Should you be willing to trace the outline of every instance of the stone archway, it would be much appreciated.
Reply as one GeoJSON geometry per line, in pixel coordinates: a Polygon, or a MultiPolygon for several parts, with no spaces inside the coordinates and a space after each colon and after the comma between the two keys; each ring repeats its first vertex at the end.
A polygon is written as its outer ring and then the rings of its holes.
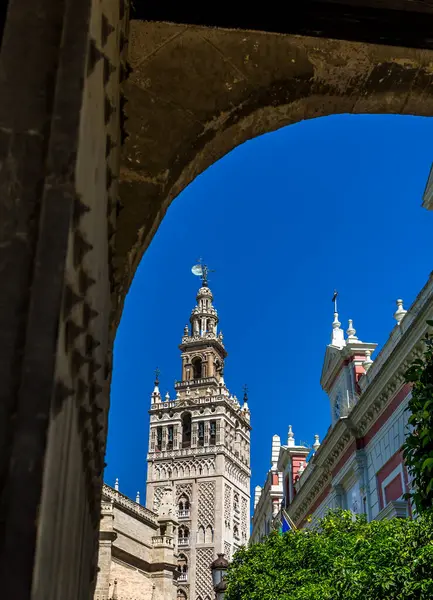
{"type": "Polygon", "coordinates": [[[123,153],[120,182],[120,195],[124,208],[119,218],[114,259],[115,294],[113,319],[116,324],[120,317],[123,299],[142,256],[171,202],[195,177],[233,148],[249,139],[301,120],[341,113],[388,113],[433,116],[433,51],[258,32],[190,27],[165,23],[149,23],[132,21],[130,33],[130,58],[132,71],[126,87],[128,139],[123,153]]]}
{"type": "MultiPolygon", "coordinates": [[[[127,0],[35,0],[24,8],[20,0],[9,0],[0,53],[0,205],[0,332],[2,343],[0,366],[0,574],[3,595],[19,600],[87,600],[95,579],[100,507],[111,375],[111,350],[124,299],[136,268],[172,200],[199,173],[237,145],[257,135],[305,118],[344,112],[365,112],[433,115],[432,58],[427,30],[432,16],[422,15],[423,32],[409,26],[404,49],[358,42],[384,40],[379,26],[370,34],[374,10],[354,28],[343,19],[325,31],[334,30],[339,41],[327,39],[323,32],[313,38],[153,23],[129,24],[127,0]],[[120,151],[125,128],[130,135],[121,160],[120,151]],[[128,41],[132,74],[126,84],[128,41]],[[122,124],[125,97],[127,124],[122,124]]],[[[420,4],[403,0],[365,0],[366,5],[408,10],[407,20],[420,4]]],[[[363,0],[345,0],[361,8],[363,0]]],[[[315,22],[307,30],[315,35],[315,22]]]]}

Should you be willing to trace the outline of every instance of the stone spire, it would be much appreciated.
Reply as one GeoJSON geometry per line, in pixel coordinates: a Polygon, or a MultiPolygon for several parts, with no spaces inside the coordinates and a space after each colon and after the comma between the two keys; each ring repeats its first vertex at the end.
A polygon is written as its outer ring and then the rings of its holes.
{"type": "Polygon", "coordinates": [[[119,489],[119,479],[117,478],[116,477],[115,482],[114,488],[117,492],[119,489]]]}
{"type": "Polygon", "coordinates": [[[241,409],[247,419],[249,420],[250,416],[250,412],[248,404],[248,389],[246,385],[244,387],[243,404],[241,409]]]}
{"type": "Polygon", "coordinates": [[[336,347],[341,348],[345,346],[344,332],[341,328],[341,323],[338,318],[338,313],[334,311],[334,320],[332,325],[333,329],[332,332],[331,344],[336,347]]]}
{"type": "Polygon", "coordinates": [[[140,504],[140,493],[141,492],[137,491],[136,498],[136,500],[135,500],[137,504],[140,504]]]}
{"type": "Polygon", "coordinates": [[[151,404],[161,403],[162,399],[161,394],[159,388],[159,379],[160,371],[157,367],[155,370],[155,375],[154,388],[153,392],[151,396],[151,404]]]}
{"type": "Polygon", "coordinates": [[[396,302],[397,306],[397,309],[395,313],[394,312],[394,317],[397,322],[399,326],[401,322],[407,312],[404,308],[403,305],[403,300],[399,298],[396,302]]]}
{"type": "Polygon", "coordinates": [[[313,437],[315,437],[315,441],[312,447],[313,447],[313,450],[315,454],[320,446],[319,435],[317,434],[313,437]]]}
{"type": "Polygon", "coordinates": [[[287,446],[289,447],[293,447],[295,446],[295,442],[294,435],[292,429],[292,425],[289,425],[288,429],[288,433],[287,446]]]}

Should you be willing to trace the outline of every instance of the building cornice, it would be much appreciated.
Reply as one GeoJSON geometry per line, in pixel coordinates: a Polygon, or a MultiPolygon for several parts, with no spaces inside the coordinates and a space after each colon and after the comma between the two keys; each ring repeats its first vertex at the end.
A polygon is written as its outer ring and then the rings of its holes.
{"type": "Polygon", "coordinates": [[[152,527],[153,529],[157,529],[158,525],[158,518],[157,514],[138,504],[123,494],[107,485],[108,484],[103,484],[102,499],[111,501],[115,507],[152,527]]]}
{"type": "Polygon", "coordinates": [[[175,573],[178,565],[165,562],[155,563],[151,563],[132,554],[114,545],[112,549],[112,557],[126,564],[134,567],[146,573],[156,573],[164,571],[175,573]]]}

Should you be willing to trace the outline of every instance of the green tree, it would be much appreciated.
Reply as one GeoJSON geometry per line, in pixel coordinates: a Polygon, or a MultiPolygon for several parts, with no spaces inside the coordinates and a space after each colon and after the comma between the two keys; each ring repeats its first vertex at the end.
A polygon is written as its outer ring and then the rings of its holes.
{"type": "Polygon", "coordinates": [[[433,515],[428,512],[416,520],[400,519],[367,522],[363,516],[354,518],[350,511],[336,511],[328,514],[316,527],[283,534],[273,533],[262,543],[240,549],[235,555],[228,571],[226,600],[416,600],[430,600],[433,596],[433,515]]]}
{"type": "MultiPolygon", "coordinates": [[[[408,420],[412,430],[407,437],[403,447],[403,454],[405,462],[412,477],[413,489],[407,496],[413,500],[418,514],[433,507],[433,338],[427,333],[424,340],[425,346],[423,357],[414,361],[406,373],[406,382],[413,383],[412,395],[407,407],[411,414],[408,420]]],[[[427,321],[428,325],[433,326],[433,321],[427,321]]]]}

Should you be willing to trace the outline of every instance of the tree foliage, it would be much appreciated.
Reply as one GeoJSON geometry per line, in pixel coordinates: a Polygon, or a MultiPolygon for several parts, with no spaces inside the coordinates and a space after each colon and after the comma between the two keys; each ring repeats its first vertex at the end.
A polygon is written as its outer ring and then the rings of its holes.
{"type": "MultiPolygon", "coordinates": [[[[408,404],[408,409],[411,413],[409,421],[412,430],[407,437],[403,449],[403,454],[405,462],[412,477],[413,491],[408,494],[412,499],[418,514],[433,507],[433,338],[427,334],[424,340],[426,345],[423,357],[414,361],[406,373],[406,382],[413,383],[412,396],[408,404]]],[[[433,326],[433,321],[427,321],[428,325],[433,326]]]]}
{"type": "Polygon", "coordinates": [[[416,520],[400,519],[367,522],[364,516],[353,517],[351,511],[340,511],[331,512],[314,528],[279,534],[274,532],[262,543],[242,548],[236,553],[228,571],[226,600],[425,600],[433,598],[433,515],[429,511],[416,520]]]}

